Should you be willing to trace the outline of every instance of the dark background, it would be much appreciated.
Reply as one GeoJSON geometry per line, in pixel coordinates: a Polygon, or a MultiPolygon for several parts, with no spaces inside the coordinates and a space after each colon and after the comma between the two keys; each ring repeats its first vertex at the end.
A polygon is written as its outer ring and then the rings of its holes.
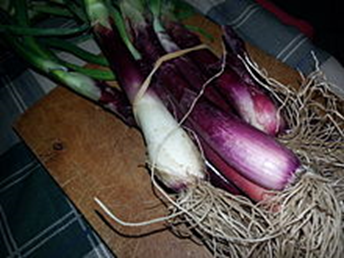
{"type": "Polygon", "coordinates": [[[286,12],[296,18],[299,18],[304,20],[311,24],[315,32],[313,40],[315,44],[324,50],[330,53],[339,60],[343,66],[344,64],[344,2],[339,0],[312,1],[306,0],[269,0],[286,12]]]}

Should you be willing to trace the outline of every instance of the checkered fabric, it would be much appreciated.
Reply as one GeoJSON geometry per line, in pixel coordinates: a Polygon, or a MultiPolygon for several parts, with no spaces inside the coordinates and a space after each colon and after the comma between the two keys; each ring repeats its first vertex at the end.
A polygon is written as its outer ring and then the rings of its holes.
{"type": "Polygon", "coordinates": [[[315,53],[320,63],[322,63],[328,59],[330,55],[324,51],[316,47],[310,39],[294,27],[286,25],[279,21],[277,17],[265,9],[254,0],[185,0],[203,14],[217,23],[225,25],[229,25],[246,41],[257,46],[261,49],[285,63],[307,74],[314,70],[314,60],[311,53],[315,53]]]}
{"type": "Polygon", "coordinates": [[[316,45],[306,36],[295,27],[287,25],[279,20],[275,15],[264,8],[254,0],[185,0],[202,14],[219,24],[226,25],[230,25],[238,34],[242,39],[256,46],[262,50],[306,75],[315,70],[315,65],[314,54],[318,61],[321,69],[331,84],[332,89],[335,93],[344,98],[344,67],[337,59],[316,45]]]}
{"type": "Polygon", "coordinates": [[[86,221],[64,194],[57,184],[52,179],[45,169],[23,143],[17,143],[10,150],[3,154],[0,160],[0,166],[2,171],[0,174],[0,257],[86,257],[90,258],[96,257],[101,258],[114,256],[107,248],[95,233],[86,221]]]}
{"type": "MultiPolygon", "coordinates": [[[[97,235],[85,219],[68,199],[46,170],[12,128],[13,122],[26,110],[56,86],[53,82],[29,69],[22,60],[6,49],[1,49],[0,43],[0,257],[60,257],[75,258],[80,257],[93,258],[114,257],[114,255],[97,235]]],[[[81,46],[95,53],[99,51],[93,42],[86,42],[81,46]]],[[[81,64],[80,60],[73,59],[69,56],[61,53],[61,57],[72,61],[81,64]]],[[[69,23],[62,26],[70,26],[69,23]]]]}

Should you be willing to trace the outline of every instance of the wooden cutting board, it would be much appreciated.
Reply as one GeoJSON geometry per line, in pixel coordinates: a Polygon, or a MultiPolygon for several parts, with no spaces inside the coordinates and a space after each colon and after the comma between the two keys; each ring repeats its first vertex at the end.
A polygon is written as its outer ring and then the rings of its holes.
{"type": "Polygon", "coordinates": [[[181,240],[165,229],[163,223],[142,227],[130,228],[114,223],[107,224],[95,211],[100,210],[92,198],[98,197],[120,218],[127,221],[138,222],[166,215],[166,209],[152,191],[149,175],[144,167],[145,163],[145,155],[142,137],[137,130],[126,127],[121,121],[111,114],[64,88],[58,87],[20,118],[16,125],[16,129],[37,156],[43,163],[53,177],[76,206],[113,251],[120,257],[209,257],[207,250],[186,239],[181,240]]]}
{"type": "MultiPolygon", "coordinates": [[[[179,239],[165,228],[164,223],[140,227],[125,227],[110,221],[107,216],[101,216],[102,212],[94,201],[94,197],[98,197],[120,218],[126,221],[139,222],[166,215],[166,208],[152,190],[149,175],[145,167],[145,155],[142,137],[137,130],[127,127],[113,115],[92,103],[62,87],[58,87],[34,106],[17,121],[15,128],[24,140],[46,167],[52,176],[93,227],[118,257],[162,257],[166,258],[183,257],[211,257],[210,251],[188,239],[179,239]]],[[[289,84],[297,83],[298,79],[297,73],[254,47],[249,45],[249,51],[255,60],[262,66],[268,69],[271,75],[289,84]]],[[[194,17],[187,23],[203,27],[218,37],[220,32],[217,26],[201,17],[194,17]]],[[[221,53],[221,45],[218,41],[210,44],[221,53]]]]}

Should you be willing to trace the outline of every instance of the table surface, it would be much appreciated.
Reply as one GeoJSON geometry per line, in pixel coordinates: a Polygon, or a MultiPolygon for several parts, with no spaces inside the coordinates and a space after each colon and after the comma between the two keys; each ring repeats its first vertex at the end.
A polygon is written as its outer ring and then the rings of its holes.
{"type": "MultiPolygon", "coordinates": [[[[94,201],[94,197],[98,197],[120,218],[126,221],[139,222],[166,215],[167,211],[165,207],[152,189],[149,174],[145,167],[145,153],[142,137],[138,131],[125,125],[113,115],[85,99],[62,87],[57,87],[22,116],[15,125],[17,131],[39,159],[44,164],[51,175],[102,238],[118,257],[211,257],[210,253],[206,248],[195,243],[188,239],[180,239],[167,230],[164,223],[159,223],[147,226],[137,227],[126,227],[111,221],[99,208],[94,201]]],[[[269,71],[270,75],[288,84],[294,84],[298,82],[298,73],[252,46],[248,46],[250,54],[255,61],[269,71]]],[[[220,34],[219,27],[201,17],[194,17],[186,23],[200,25],[209,31],[217,38],[220,34]]],[[[221,46],[218,41],[210,43],[217,51],[221,52],[221,46]]]]}

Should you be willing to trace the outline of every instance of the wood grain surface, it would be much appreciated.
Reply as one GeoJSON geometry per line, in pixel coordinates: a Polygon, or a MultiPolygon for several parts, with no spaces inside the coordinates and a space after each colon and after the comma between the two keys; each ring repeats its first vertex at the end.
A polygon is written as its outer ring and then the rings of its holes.
{"type": "MultiPolygon", "coordinates": [[[[165,207],[152,191],[149,175],[145,167],[145,154],[141,135],[137,130],[126,127],[119,119],[88,101],[61,87],[58,87],[28,112],[22,116],[16,125],[16,129],[48,170],[53,177],[94,228],[118,257],[209,257],[208,251],[189,240],[176,238],[172,233],[165,229],[163,223],[140,227],[123,227],[116,223],[106,223],[109,219],[104,220],[96,211],[102,213],[92,198],[98,197],[120,218],[127,221],[138,222],[166,215],[165,207]]],[[[45,188],[41,188],[42,194],[45,188]]]]}
{"type": "MultiPolygon", "coordinates": [[[[164,223],[141,227],[124,227],[110,221],[108,217],[103,218],[100,211],[93,198],[98,197],[120,218],[126,221],[138,222],[166,215],[166,208],[153,192],[148,172],[145,167],[145,155],[142,137],[137,130],[129,128],[113,115],[92,103],[59,86],[27,112],[17,121],[15,128],[45,166],[62,189],[118,257],[162,257],[166,258],[179,257],[211,257],[210,252],[206,249],[187,239],[179,239],[169,231],[165,229],[164,223]]],[[[294,84],[298,82],[298,75],[295,71],[262,52],[253,46],[248,46],[250,54],[256,62],[268,69],[271,75],[287,84],[294,84]]],[[[221,35],[217,26],[201,17],[194,17],[186,23],[203,27],[217,38],[221,35]]],[[[217,53],[221,53],[221,45],[219,40],[208,42],[217,53]]]]}

